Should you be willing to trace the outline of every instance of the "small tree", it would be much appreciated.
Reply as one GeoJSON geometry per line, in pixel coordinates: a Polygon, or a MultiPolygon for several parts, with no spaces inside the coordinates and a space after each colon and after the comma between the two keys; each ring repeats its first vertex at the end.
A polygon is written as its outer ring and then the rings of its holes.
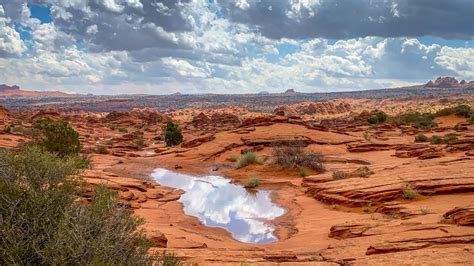
{"type": "Polygon", "coordinates": [[[183,140],[183,138],[181,130],[178,125],[173,123],[174,122],[168,122],[164,130],[164,136],[167,146],[172,146],[180,144],[183,140]]]}
{"type": "Polygon", "coordinates": [[[78,132],[71,127],[68,122],[63,120],[55,121],[49,118],[44,118],[38,120],[33,123],[33,129],[37,131],[37,134],[35,134],[36,141],[38,145],[42,147],[46,150],[50,152],[54,153],[61,157],[79,154],[81,147],[78,132]]]}

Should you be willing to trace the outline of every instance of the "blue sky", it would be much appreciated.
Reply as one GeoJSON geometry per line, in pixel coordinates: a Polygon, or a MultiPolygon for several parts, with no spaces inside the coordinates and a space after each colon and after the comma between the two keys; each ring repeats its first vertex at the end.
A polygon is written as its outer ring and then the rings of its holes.
{"type": "Polygon", "coordinates": [[[68,92],[103,94],[134,93],[164,94],[177,92],[188,93],[243,93],[264,91],[279,92],[290,88],[304,92],[317,92],[373,89],[418,84],[440,76],[454,76],[460,79],[474,80],[474,20],[472,16],[474,0],[447,1],[441,0],[365,0],[355,1],[333,0],[246,0],[224,1],[191,0],[173,1],[126,0],[69,1],[45,0],[39,4],[24,0],[0,0],[0,74],[0,83],[15,84],[30,90],[58,90],[68,92]]]}

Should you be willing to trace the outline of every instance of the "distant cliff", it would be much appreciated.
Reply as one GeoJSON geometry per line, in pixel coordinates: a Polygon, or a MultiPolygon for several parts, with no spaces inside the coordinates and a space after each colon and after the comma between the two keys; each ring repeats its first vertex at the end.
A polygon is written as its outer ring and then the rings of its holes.
{"type": "Polygon", "coordinates": [[[0,92],[11,91],[19,91],[20,89],[20,87],[16,85],[10,86],[9,86],[5,84],[1,84],[0,87],[0,92]]]}
{"type": "Polygon", "coordinates": [[[455,77],[438,77],[434,82],[430,80],[429,82],[424,85],[424,87],[431,88],[458,88],[474,86],[474,81],[465,82],[467,81],[461,79],[460,83],[455,77]]]}
{"type": "Polygon", "coordinates": [[[5,84],[1,84],[0,87],[0,97],[56,97],[73,96],[75,95],[64,93],[65,92],[53,91],[30,91],[22,90],[19,86],[15,85],[11,86],[5,84]]]}

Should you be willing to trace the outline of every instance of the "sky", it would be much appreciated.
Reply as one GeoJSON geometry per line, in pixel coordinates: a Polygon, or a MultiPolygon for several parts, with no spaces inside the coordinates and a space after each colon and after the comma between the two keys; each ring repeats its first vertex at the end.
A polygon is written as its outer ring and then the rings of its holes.
{"type": "Polygon", "coordinates": [[[184,93],[233,93],[280,92],[291,89],[301,92],[351,91],[405,86],[423,83],[439,76],[454,76],[459,79],[474,80],[474,0],[225,0],[0,0],[0,83],[15,84],[27,90],[56,90],[73,93],[114,94],[135,93],[155,94],[184,93]]]}

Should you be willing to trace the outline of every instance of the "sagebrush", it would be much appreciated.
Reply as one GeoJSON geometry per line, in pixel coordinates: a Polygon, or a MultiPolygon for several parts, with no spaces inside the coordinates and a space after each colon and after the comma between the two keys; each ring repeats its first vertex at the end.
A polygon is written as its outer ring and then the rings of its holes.
{"type": "Polygon", "coordinates": [[[281,166],[285,168],[299,168],[304,167],[315,170],[315,171],[320,173],[325,171],[324,162],[324,157],[320,153],[316,152],[306,152],[304,149],[304,143],[297,141],[291,141],[289,142],[278,142],[273,145],[273,153],[274,163],[281,166]]]}

